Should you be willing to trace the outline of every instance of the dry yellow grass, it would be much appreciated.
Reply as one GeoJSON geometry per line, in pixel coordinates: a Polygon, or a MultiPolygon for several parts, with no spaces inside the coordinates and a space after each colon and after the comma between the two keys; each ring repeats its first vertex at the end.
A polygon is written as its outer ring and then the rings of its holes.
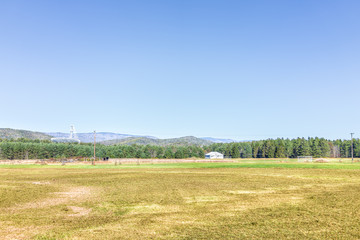
{"type": "Polygon", "coordinates": [[[358,239],[360,226],[360,170],[324,169],[241,168],[153,169],[69,169],[54,168],[10,169],[2,168],[0,172],[0,239],[250,239],[358,239]]]}

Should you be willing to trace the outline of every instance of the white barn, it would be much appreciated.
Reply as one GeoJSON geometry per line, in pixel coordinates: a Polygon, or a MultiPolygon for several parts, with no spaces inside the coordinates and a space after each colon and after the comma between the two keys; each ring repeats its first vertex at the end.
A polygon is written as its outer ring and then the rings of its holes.
{"type": "Polygon", "coordinates": [[[224,159],[224,155],[218,152],[210,152],[206,154],[205,157],[207,159],[224,159]]]}

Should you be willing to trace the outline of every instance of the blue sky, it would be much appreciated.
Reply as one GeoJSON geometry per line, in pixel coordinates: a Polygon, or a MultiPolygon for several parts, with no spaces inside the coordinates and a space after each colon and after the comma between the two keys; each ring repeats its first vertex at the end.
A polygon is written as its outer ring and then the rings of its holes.
{"type": "Polygon", "coordinates": [[[79,132],[106,131],[122,133],[151,135],[163,138],[192,135],[199,137],[207,136],[238,139],[258,139],[282,137],[299,137],[316,136],[330,138],[349,138],[350,131],[360,135],[359,91],[360,87],[360,1],[315,1],[309,0],[275,1],[214,1],[210,0],[144,1],[83,1],[79,0],[29,1],[5,0],[0,2],[0,98],[1,104],[0,127],[45,131],[68,131],[70,124],[74,124],[79,132]]]}

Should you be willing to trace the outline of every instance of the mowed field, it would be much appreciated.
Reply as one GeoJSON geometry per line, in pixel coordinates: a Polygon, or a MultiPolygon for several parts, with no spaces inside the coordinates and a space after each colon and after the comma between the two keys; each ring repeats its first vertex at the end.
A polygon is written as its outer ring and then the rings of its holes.
{"type": "Polygon", "coordinates": [[[245,161],[237,163],[206,163],[103,166],[76,166],[0,165],[0,239],[360,239],[360,163],[302,163],[257,162],[245,161]]]}

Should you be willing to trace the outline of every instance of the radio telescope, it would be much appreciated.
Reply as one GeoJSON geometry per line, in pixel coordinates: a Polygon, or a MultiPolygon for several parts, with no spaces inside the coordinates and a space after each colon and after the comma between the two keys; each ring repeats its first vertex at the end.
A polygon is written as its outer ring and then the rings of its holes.
{"type": "Polygon", "coordinates": [[[82,142],[78,139],[74,125],[71,125],[70,128],[70,134],[68,138],[51,138],[52,143],[53,142],[70,143],[75,142],[79,143],[82,142]]]}

